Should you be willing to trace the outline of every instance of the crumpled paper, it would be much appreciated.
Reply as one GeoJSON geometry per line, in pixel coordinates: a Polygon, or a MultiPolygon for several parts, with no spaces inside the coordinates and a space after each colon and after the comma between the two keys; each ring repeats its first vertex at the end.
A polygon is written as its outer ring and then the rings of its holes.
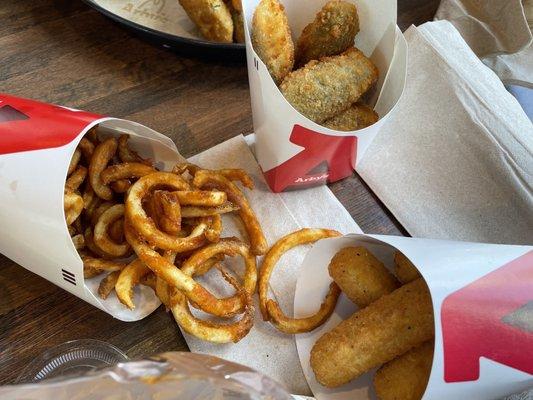
{"type": "Polygon", "coordinates": [[[533,239],[533,126],[517,101],[506,89],[498,77],[477,58],[451,23],[447,21],[438,21],[410,28],[405,34],[409,46],[407,86],[396,112],[379,133],[359,165],[358,172],[411,235],[418,237],[512,244],[531,244],[533,239]]]}
{"type": "MultiPolygon", "coordinates": [[[[216,169],[225,168],[243,168],[252,176],[256,188],[252,191],[244,189],[245,193],[261,224],[269,245],[273,244],[284,235],[304,227],[331,228],[345,234],[362,232],[350,215],[327,187],[323,186],[307,190],[280,194],[272,193],[268,188],[261,171],[247,143],[242,136],[237,136],[190,159],[190,161],[206,168],[216,169]]],[[[310,391],[301,368],[293,335],[287,335],[279,332],[269,323],[263,322],[258,307],[257,296],[255,296],[256,312],[254,326],[248,335],[236,344],[213,344],[201,341],[190,335],[183,334],[191,351],[213,355],[251,367],[284,384],[293,394],[310,395],[310,391]]],[[[310,246],[301,246],[290,251],[281,259],[272,276],[271,283],[272,294],[285,312],[289,315],[293,315],[294,292],[297,278],[301,268],[305,268],[301,263],[310,246]]],[[[224,217],[224,236],[246,237],[242,227],[234,216],[224,217]]],[[[217,271],[210,271],[205,277],[208,287],[224,295],[231,293],[221,279],[217,271]]],[[[226,260],[225,264],[237,270],[242,267],[242,261],[238,258],[226,260]]],[[[253,145],[253,137],[248,137],[248,141],[253,145]]],[[[257,264],[261,265],[261,257],[257,264]]]]}
{"type": "Polygon", "coordinates": [[[435,19],[440,20],[448,20],[454,25],[477,56],[481,58],[483,62],[497,74],[504,83],[520,84],[528,87],[533,88],[533,37],[530,29],[533,24],[533,0],[443,0],[436,14],[435,19]]]}

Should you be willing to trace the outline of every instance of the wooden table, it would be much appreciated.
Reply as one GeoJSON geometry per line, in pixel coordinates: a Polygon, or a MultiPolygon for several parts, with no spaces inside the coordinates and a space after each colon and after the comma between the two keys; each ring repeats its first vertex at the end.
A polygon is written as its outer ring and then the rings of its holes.
{"type": "MultiPolygon", "coordinates": [[[[253,132],[246,66],[242,63],[205,61],[184,57],[149,44],[107,19],[78,0],[1,0],[0,5],[0,91],[16,95],[137,121],[167,135],[173,139],[184,156],[188,157],[222,142],[238,134],[253,132]]],[[[30,360],[49,348],[69,340],[84,338],[98,339],[112,343],[132,357],[139,357],[170,350],[187,350],[187,346],[174,321],[162,308],[143,320],[135,323],[125,323],[117,320],[0,255],[0,384],[12,383],[30,360]]],[[[405,234],[401,227],[358,176],[354,176],[329,186],[365,232],[387,234],[405,234]]],[[[399,0],[399,25],[404,31],[410,24],[420,24],[433,18],[439,0],[399,0]]],[[[10,228],[0,225],[0,230],[10,228]]]]}

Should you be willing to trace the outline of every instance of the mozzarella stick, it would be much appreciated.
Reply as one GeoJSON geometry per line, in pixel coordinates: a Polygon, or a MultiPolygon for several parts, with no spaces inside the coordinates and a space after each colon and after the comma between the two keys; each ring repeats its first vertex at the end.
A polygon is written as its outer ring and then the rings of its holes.
{"type": "Polygon", "coordinates": [[[318,382],[327,387],[333,388],[344,384],[358,377],[366,372],[391,360],[418,345],[432,338],[434,334],[434,326],[432,305],[429,291],[423,279],[418,279],[382,297],[365,308],[358,311],[331,331],[323,335],[315,344],[311,352],[310,363],[318,382]]]}
{"type": "Polygon", "coordinates": [[[410,282],[421,277],[421,275],[418,270],[414,265],[404,254],[400,252],[396,252],[394,257],[395,267],[395,274],[399,281],[403,284],[409,283],[410,282]]]}
{"type": "Polygon", "coordinates": [[[384,295],[390,293],[396,289],[399,285],[398,281],[389,271],[373,254],[363,247],[347,247],[339,251],[331,260],[328,268],[329,274],[351,301],[355,303],[359,308],[364,308],[384,295]]]}
{"type": "Polygon", "coordinates": [[[433,356],[433,350],[434,346],[433,341],[428,341],[385,364],[377,371],[374,377],[374,384],[377,396],[382,400],[420,400],[424,394],[431,371],[433,356]]]}
{"type": "Polygon", "coordinates": [[[280,86],[280,90],[290,104],[303,115],[315,122],[320,123],[335,116],[348,108],[360,98],[378,79],[378,68],[359,50],[352,47],[339,55],[322,58],[318,61],[311,61],[301,68],[292,72],[286,76],[280,86]]]}

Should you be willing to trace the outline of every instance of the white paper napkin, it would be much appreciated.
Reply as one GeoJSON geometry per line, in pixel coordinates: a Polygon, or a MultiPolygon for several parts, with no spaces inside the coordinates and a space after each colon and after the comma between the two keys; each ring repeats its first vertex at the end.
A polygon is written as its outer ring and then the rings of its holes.
{"type": "MultiPolygon", "coordinates": [[[[270,192],[264,180],[260,169],[243,136],[237,136],[192,158],[191,161],[205,168],[243,168],[253,177],[256,187],[253,191],[244,190],[260,221],[270,246],[284,235],[304,227],[316,227],[337,229],[342,233],[361,232],[359,227],[329,189],[325,186],[303,191],[278,194],[270,192]]],[[[291,393],[305,395],[311,394],[301,368],[293,335],[281,334],[268,323],[263,322],[257,308],[255,324],[250,333],[238,343],[221,345],[203,342],[185,333],[185,338],[192,351],[210,354],[257,369],[286,386],[291,393]]],[[[271,282],[275,297],[288,315],[292,315],[295,284],[304,258],[310,246],[303,246],[292,250],[283,257],[273,274],[271,282]]],[[[235,218],[225,218],[224,223],[224,236],[242,235],[241,227],[234,223],[235,218]]],[[[216,287],[221,278],[214,273],[206,277],[209,287],[216,287]]],[[[239,264],[240,260],[230,260],[239,264]]]]}
{"type": "Polygon", "coordinates": [[[411,235],[418,237],[496,243],[531,244],[533,239],[533,126],[515,98],[508,93],[499,78],[477,58],[451,23],[444,20],[410,28],[405,34],[409,46],[407,87],[394,115],[377,136],[359,166],[358,172],[411,235]]]}

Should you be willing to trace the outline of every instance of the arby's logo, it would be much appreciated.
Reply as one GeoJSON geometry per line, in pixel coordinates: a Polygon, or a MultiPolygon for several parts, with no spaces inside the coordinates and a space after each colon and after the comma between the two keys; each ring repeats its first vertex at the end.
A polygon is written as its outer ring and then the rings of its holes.
{"type": "Polygon", "coordinates": [[[533,374],[533,251],[529,252],[446,297],[442,305],[441,313],[444,353],[444,380],[449,383],[478,380],[480,373],[479,359],[482,357],[529,374],[533,374]]]}
{"type": "Polygon", "coordinates": [[[351,175],[355,164],[355,157],[357,146],[357,138],[353,136],[332,136],[319,133],[295,124],[289,138],[291,142],[303,147],[302,151],[273,169],[264,172],[265,178],[273,191],[278,192],[298,188],[315,186],[326,182],[333,182],[351,175]]]}
{"type": "Polygon", "coordinates": [[[68,144],[90,123],[102,117],[99,115],[16,97],[0,93],[0,155],[20,152],[58,147],[68,144]]]}

